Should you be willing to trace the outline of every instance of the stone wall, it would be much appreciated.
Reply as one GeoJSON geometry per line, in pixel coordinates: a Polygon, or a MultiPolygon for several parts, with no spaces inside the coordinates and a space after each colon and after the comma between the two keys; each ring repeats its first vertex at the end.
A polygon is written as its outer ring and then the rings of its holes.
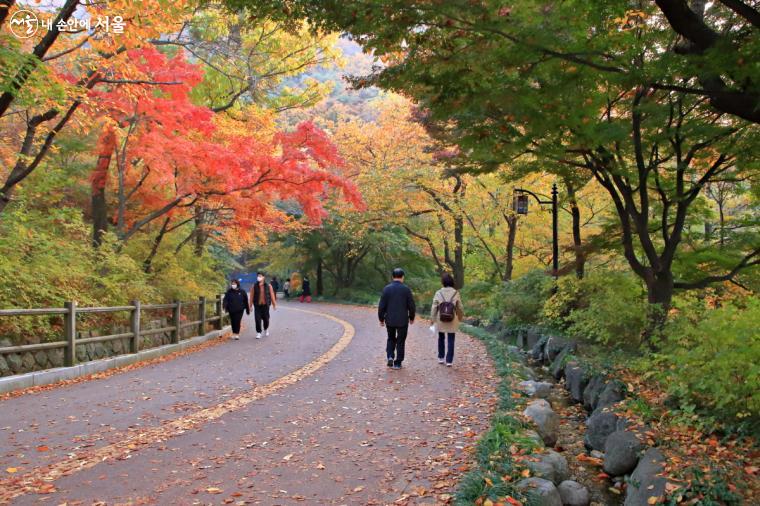
{"type": "MultiPolygon", "coordinates": [[[[64,348],[31,352],[4,354],[0,355],[0,376],[8,376],[64,366],[64,348]]],[[[78,362],[85,362],[130,353],[130,337],[102,342],[80,344],[76,344],[76,356],[78,362]]],[[[171,331],[145,336],[141,336],[140,349],[143,350],[157,347],[171,343],[171,331]]],[[[104,335],[111,335],[131,332],[129,327],[121,325],[113,327],[104,332],[94,330],[77,332],[77,339],[82,339],[104,335]]],[[[145,331],[167,327],[171,324],[164,318],[144,322],[141,330],[145,331]]],[[[196,336],[198,330],[195,325],[182,329],[181,339],[186,339],[196,336]]],[[[8,347],[15,345],[9,338],[0,338],[0,347],[8,347]]],[[[39,338],[29,337],[24,344],[39,344],[39,338]]]]}

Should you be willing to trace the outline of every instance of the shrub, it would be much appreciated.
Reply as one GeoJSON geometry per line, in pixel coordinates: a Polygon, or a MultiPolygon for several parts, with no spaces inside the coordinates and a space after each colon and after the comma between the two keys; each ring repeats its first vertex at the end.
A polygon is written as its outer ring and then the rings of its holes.
{"type": "Polygon", "coordinates": [[[661,352],[651,358],[662,366],[660,378],[670,393],[679,403],[682,410],[702,412],[734,427],[747,430],[756,434],[760,431],[760,333],[760,299],[748,298],[743,306],[733,303],[708,311],[684,311],[666,326],[661,352]]]}
{"type": "Polygon", "coordinates": [[[543,308],[543,320],[551,326],[563,329],[573,337],[592,341],[597,343],[622,347],[638,347],[642,330],[646,324],[647,306],[646,297],[642,286],[638,279],[631,274],[621,272],[601,270],[591,273],[581,280],[573,277],[567,277],[559,280],[557,292],[547,301],[543,308]]]}
{"type": "Polygon", "coordinates": [[[501,289],[497,291],[490,305],[506,324],[532,324],[539,321],[542,307],[550,295],[552,288],[552,279],[541,270],[534,270],[517,279],[504,283],[501,289]]]}

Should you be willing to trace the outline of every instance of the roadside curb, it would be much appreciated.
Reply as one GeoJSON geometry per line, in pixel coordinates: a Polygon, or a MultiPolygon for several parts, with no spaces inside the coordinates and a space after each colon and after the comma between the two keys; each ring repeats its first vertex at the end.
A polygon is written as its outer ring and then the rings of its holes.
{"type": "Polygon", "coordinates": [[[82,363],[74,366],[49,369],[0,378],[0,394],[7,393],[31,387],[51,384],[109,370],[160,357],[179,351],[183,351],[190,347],[200,344],[228,333],[231,328],[228,326],[220,330],[215,330],[204,335],[190,338],[179,343],[166,345],[141,351],[135,354],[126,354],[99,360],[82,363]]]}

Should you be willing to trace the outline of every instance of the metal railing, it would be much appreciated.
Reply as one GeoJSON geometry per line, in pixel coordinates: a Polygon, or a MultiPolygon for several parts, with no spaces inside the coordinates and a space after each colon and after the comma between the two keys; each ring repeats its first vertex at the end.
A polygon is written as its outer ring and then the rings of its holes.
{"type": "Polygon", "coordinates": [[[138,301],[133,301],[131,305],[108,307],[78,307],[76,302],[71,301],[64,304],[64,308],[22,309],[0,309],[0,317],[37,316],[62,315],[64,320],[63,340],[51,342],[4,347],[0,347],[0,355],[39,351],[60,348],[64,348],[64,365],[73,367],[77,362],[76,345],[103,342],[119,339],[130,339],[129,353],[136,353],[140,351],[140,338],[171,331],[171,343],[176,344],[180,342],[183,330],[190,327],[197,327],[197,335],[205,335],[206,325],[212,323],[217,331],[223,328],[222,296],[218,295],[214,300],[214,316],[207,316],[208,302],[206,297],[199,297],[198,301],[186,302],[177,301],[167,304],[149,304],[143,305],[138,301]],[[77,316],[81,314],[130,312],[130,332],[84,338],[77,338],[77,316]],[[172,309],[172,324],[166,327],[153,329],[141,329],[141,315],[144,311],[172,309]],[[182,322],[183,309],[196,308],[194,320],[182,322]]]}

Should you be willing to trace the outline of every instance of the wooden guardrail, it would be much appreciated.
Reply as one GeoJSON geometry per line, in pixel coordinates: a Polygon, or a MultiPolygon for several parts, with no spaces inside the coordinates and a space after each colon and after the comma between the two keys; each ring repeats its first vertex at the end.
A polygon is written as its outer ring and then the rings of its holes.
{"type": "Polygon", "coordinates": [[[76,302],[66,302],[63,308],[21,309],[0,309],[0,317],[63,315],[64,321],[63,340],[59,341],[4,347],[0,347],[0,355],[15,353],[32,352],[60,348],[64,348],[64,365],[73,367],[77,362],[76,345],[130,338],[130,353],[137,353],[140,349],[140,340],[142,336],[148,336],[165,332],[171,332],[171,344],[179,343],[183,329],[194,326],[198,328],[198,335],[204,335],[207,323],[213,323],[215,329],[221,330],[223,326],[222,296],[218,295],[214,300],[214,316],[207,316],[208,302],[206,297],[199,297],[198,301],[186,302],[177,301],[166,304],[142,304],[138,301],[133,301],[131,305],[108,307],[78,307],[76,302]],[[81,314],[130,312],[130,332],[77,339],[77,316],[81,314]],[[146,310],[172,310],[172,325],[167,327],[154,329],[140,329],[141,315],[146,310]],[[182,322],[183,309],[197,307],[196,320],[182,322]]]}

